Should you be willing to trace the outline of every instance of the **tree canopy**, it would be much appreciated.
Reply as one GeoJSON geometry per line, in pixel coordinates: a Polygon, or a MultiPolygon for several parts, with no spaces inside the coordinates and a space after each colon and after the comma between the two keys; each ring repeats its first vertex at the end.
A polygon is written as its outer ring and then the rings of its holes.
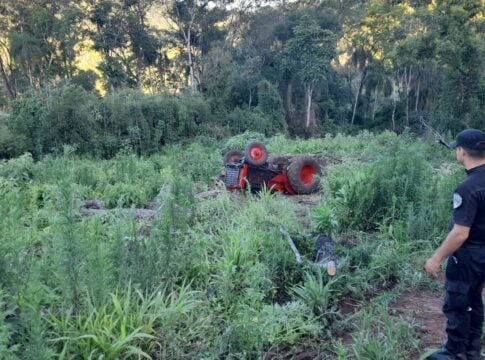
{"type": "MultiPolygon", "coordinates": [[[[68,0],[5,0],[0,7],[0,107],[13,115],[8,126],[13,135],[26,136],[15,122],[21,119],[14,114],[26,96],[42,103],[50,96],[59,96],[65,92],[51,89],[74,85],[99,98],[96,105],[82,105],[95,113],[89,115],[92,121],[103,118],[103,103],[117,92],[132,88],[142,94],[178,98],[188,96],[206,104],[209,113],[203,126],[217,136],[248,130],[265,129],[266,134],[284,131],[297,136],[317,136],[328,132],[357,130],[361,128],[422,131],[424,122],[441,131],[455,132],[466,126],[484,127],[485,81],[484,73],[485,43],[484,39],[485,15],[483,2],[479,0],[453,2],[441,0],[429,1],[311,1],[283,2],[180,0],[91,0],[83,2],[68,0]],[[262,111],[260,92],[264,89],[279,104],[269,112],[262,111]]],[[[81,96],[86,101],[93,101],[91,96],[81,96]]]]}

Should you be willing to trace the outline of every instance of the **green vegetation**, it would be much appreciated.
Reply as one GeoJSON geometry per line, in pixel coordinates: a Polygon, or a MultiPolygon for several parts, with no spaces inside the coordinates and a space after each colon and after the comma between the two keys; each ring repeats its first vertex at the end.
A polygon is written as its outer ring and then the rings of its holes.
{"type": "Polygon", "coordinates": [[[425,141],[388,132],[376,135],[364,131],[356,136],[328,136],[322,139],[292,140],[280,135],[268,138],[256,133],[246,133],[219,144],[203,136],[188,145],[171,145],[148,157],[135,155],[124,149],[109,161],[78,157],[72,147],[64,147],[62,155],[48,155],[36,162],[28,153],[0,164],[0,359],[94,358],[119,359],[159,358],[164,359],[207,358],[255,359],[310,350],[329,359],[377,359],[418,358],[423,348],[415,332],[419,323],[386,310],[404,290],[433,288],[437,286],[421,271],[422,263],[446,232],[450,192],[463,174],[449,152],[425,141]],[[241,147],[250,139],[263,139],[272,154],[312,153],[330,160],[323,180],[325,197],[306,217],[291,198],[269,193],[253,194],[223,193],[215,198],[199,199],[194,194],[209,189],[211,177],[218,174],[225,149],[241,147]],[[336,242],[337,276],[331,279],[324,270],[312,264],[316,231],[332,234],[336,242]],[[136,220],[120,208],[146,207],[153,200],[157,211],[154,220],[136,220]],[[109,211],[90,217],[83,216],[80,203],[89,199],[101,199],[109,211]],[[279,227],[287,229],[303,256],[304,264],[298,264],[279,227]],[[355,313],[345,313],[342,304],[345,299],[357,302],[355,313]]]}
{"type": "Polygon", "coordinates": [[[419,323],[386,310],[403,291],[437,287],[420,271],[424,260],[446,232],[452,190],[464,174],[445,150],[426,142],[435,135],[432,126],[449,138],[464,127],[485,127],[484,3],[478,0],[454,2],[324,1],[142,0],[3,0],[0,9],[0,359],[191,359],[236,359],[283,358],[302,350],[329,359],[416,359],[423,346],[416,334],[419,323]],[[196,194],[208,190],[220,168],[226,150],[243,150],[250,140],[265,141],[271,154],[315,154],[325,165],[322,201],[313,208],[265,191],[257,195],[228,193],[202,200],[196,194]],[[330,234],[335,240],[339,271],[333,279],[312,262],[316,233],[330,234]],[[281,232],[282,225],[293,238],[305,261],[299,265],[281,232]],[[100,199],[105,207],[95,216],[86,216],[83,200],[100,199]],[[135,219],[133,213],[149,205],[157,213],[152,219],[135,219]],[[359,305],[349,314],[342,305],[349,299],[359,305]]]}
{"type": "Polygon", "coordinates": [[[418,2],[358,1],[317,1],[151,0],[93,0],[86,2],[70,0],[4,0],[0,9],[0,158],[11,158],[28,151],[35,157],[62,151],[64,145],[74,146],[78,153],[103,158],[112,158],[121,151],[130,149],[141,155],[152,155],[165,146],[200,135],[222,139],[249,130],[272,136],[279,133],[306,138],[337,133],[356,134],[363,129],[401,133],[409,129],[416,134],[431,135],[428,124],[449,136],[465,127],[484,127],[485,93],[484,63],[485,55],[484,30],[485,6],[480,0],[418,2]]]}

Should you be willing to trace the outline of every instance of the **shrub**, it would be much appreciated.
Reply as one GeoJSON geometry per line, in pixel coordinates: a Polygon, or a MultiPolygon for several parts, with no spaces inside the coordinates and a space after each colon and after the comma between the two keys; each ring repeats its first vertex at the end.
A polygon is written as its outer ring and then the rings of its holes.
{"type": "Polygon", "coordinates": [[[305,281],[303,285],[299,285],[292,288],[294,295],[310,308],[316,316],[320,317],[325,325],[328,325],[328,316],[332,314],[335,310],[335,297],[340,294],[333,294],[336,291],[335,286],[339,279],[338,277],[334,278],[325,278],[322,274],[323,269],[317,268],[313,273],[305,272],[305,281]]]}
{"type": "Polygon", "coordinates": [[[53,150],[60,150],[64,144],[76,145],[83,153],[92,152],[92,143],[94,124],[93,113],[96,106],[96,98],[80,87],[68,84],[62,87],[47,90],[37,93],[28,93],[13,102],[11,114],[9,121],[9,127],[14,135],[25,139],[25,148],[37,157],[53,150]]]}
{"type": "Polygon", "coordinates": [[[384,158],[361,167],[354,166],[345,170],[349,174],[336,173],[328,178],[328,184],[332,198],[329,205],[335,212],[341,229],[375,230],[378,224],[385,220],[403,218],[410,204],[422,204],[431,182],[431,169],[422,156],[411,149],[398,147],[391,150],[389,154],[384,158]]]}
{"type": "Polygon", "coordinates": [[[104,156],[110,157],[126,146],[140,154],[151,154],[159,150],[163,145],[173,143],[182,139],[197,136],[199,125],[210,121],[210,110],[208,106],[201,98],[184,96],[179,98],[166,95],[145,95],[137,91],[125,90],[110,95],[105,98],[99,115],[97,143],[98,151],[104,156]]]}
{"type": "Polygon", "coordinates": [[[204,186],[198,190],[202,191],[207,189],[207,185],[219,174],[222,168],[222,158],[220,154],[220,148],[212,144],[205,146],[202,145],[198,142],[193,142],[182,150],[181,146],[172,146],[169,151],[173,156],[173,166],[176,166],[177,171],[185,177],[189,178],[197,185],[204,186]]]}
{"type": "Polygon", "coordinates": [[[237,107],[227,115],[227,124],[235,135],[249,129],[258,132],[266,134],[272,134],[271,123],[271,119],[265,114],[256,108],[252,109],[242,108],[237,107]]]}
{"type": "Polygon", "coordinates": [[[18,136],[19,138],[24,140],[23,148],[36,156],[40,156],[44,152],[45,140],[45,134],[44,136],[45,126],[47,111],[41,97],[32,92],[26,93],[21,97],[12,102],[11,112],[8,121],[8,126],[14,136],[18,136]]]}
{"type": "MultiPolygon", "coordinates": [[[[124,90],[109,95],[101,99],[87,92],[81,87],[70,83],[56,88],[44,89],[40,92],[27,93],[13,102],[8,124],[11,135],[6,132],[0,132],[0,152],[2,145],[10,155],[24,149],[32,153],[35,157],[55,151],[60,151],[65,144],[77,147],[79,153],[96,155],[104,157],[112,157],[122,150],[134,151],[139,154],[152,154],[165,145],[196,136],[200,127],[212,121],[209,105],[204,99],[194,96],[147,95],[135,90],[124,90]],[[19,141],[18,148],[12,148],[12,137],[19,141]]],[[[209,128],[205,127],[206,133],[209,128]]]]}
{"type": "Polygon", "coordinates": [[[13,331],[11,327],[7,322],[7,317],[12,316],[14,313],[13,309],[7,307],[7,304],[5,300],[5,294],[0,287],[0,359],[9,359],[13,360],[17,358],[15,354],[16,350],[19,348],[19,344],[15,345],[12,344],[13,331]]]}
{"type": "Polygon", "coordinates": [[[244,151],[247,145],[252,141],[259,141],[264,142],[266,139],[265,135],[261,133],[250,131],[245,131],[245,132],[234,136],[228,139],[224,145],[222,150],[224,154],[231,150],[237,150],[244,151]]]}
{"type": "Polygon", "coordinates": [[[321,233],[326,234],[330,236],[334,236],[338,228],[338,221],[332,209],[328,205],[321,203],[315,207],[313,214],[314,222],[315,220],[317,230],[321,233]]]}
{"type": "MultiPolygon", "coordinates": [[[[265,134],[268,135],[272,135],[278,133],[282,133],[286,132],[287,128],[284,115],[284,111],[281,97],[276,87],[266,80],[264,80],[259,82],[257,86],[258,102],[257,109],[267,116],[267,122],[265,134]]],[[[258,131],[255,127],[250,129],[258,131]]]]}
{"type": "Polygon", "coordinates": [[[4,158],[5,159],[14,157],[18,156],[25,151],[25,140],[23,136],[18,135],[14,135],[11,131],[6,125],[2,124],[0,119],[0,159],[4,158]]]}

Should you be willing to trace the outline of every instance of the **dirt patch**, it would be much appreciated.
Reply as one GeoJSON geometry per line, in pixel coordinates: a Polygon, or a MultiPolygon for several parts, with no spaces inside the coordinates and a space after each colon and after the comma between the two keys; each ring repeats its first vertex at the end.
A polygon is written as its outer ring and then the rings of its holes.
{"type": "Polygon", "coordinates": [[[420,291],[411,291],[402,294],[390,310],[391,314],[397,314],[406,316],[415,319],[418,325],[418,335],[424,348],[437,348],[442,345],[446,338],[446,334],[445,330],[446,324],[446,318],[442,312],[443,299],[444,293],[439,291],[424,290],[420,291]]]}
{"type": "Polygon", "coordinates": [[[296,204],[302,206],[312,209],[316,206],[322,201],[323,197],[323,193],[322,192],[318,192],[316,193],[305,195],[296,195],[288,196],[288,198],[296,204]]]}
{"type": "Polygon", "coordinates": [[[295,210],[296,216],[299,220],[303,228],[310,229],[314,226],[312,224],[313,210],[318,204],[322,202],[323,196],[322,192],[306,195],[295,195],[287,196],[288,199],[295,204],[295,210]]]}
{"type": "Polygon", "coordinates": [[[353,314],[359,310],[362,304],[358,301],[349,297],[345,297],[340,301],[339,306],[339,308],[342,315],[348,315],[353,314]]]}

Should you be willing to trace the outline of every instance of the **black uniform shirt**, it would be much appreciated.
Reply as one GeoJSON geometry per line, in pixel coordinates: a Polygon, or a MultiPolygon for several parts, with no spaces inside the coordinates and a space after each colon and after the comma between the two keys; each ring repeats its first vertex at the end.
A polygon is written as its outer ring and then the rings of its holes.
{"type": "Polygon", "coordinates": [[[485,165],[481,165],[466,171],[468,176],[457,188],[453,195],[453,211],[452,222],[455,224],[470,227],[470,231],[469,236],[463,245],[481,246],[485,247],[485,165]]]}

